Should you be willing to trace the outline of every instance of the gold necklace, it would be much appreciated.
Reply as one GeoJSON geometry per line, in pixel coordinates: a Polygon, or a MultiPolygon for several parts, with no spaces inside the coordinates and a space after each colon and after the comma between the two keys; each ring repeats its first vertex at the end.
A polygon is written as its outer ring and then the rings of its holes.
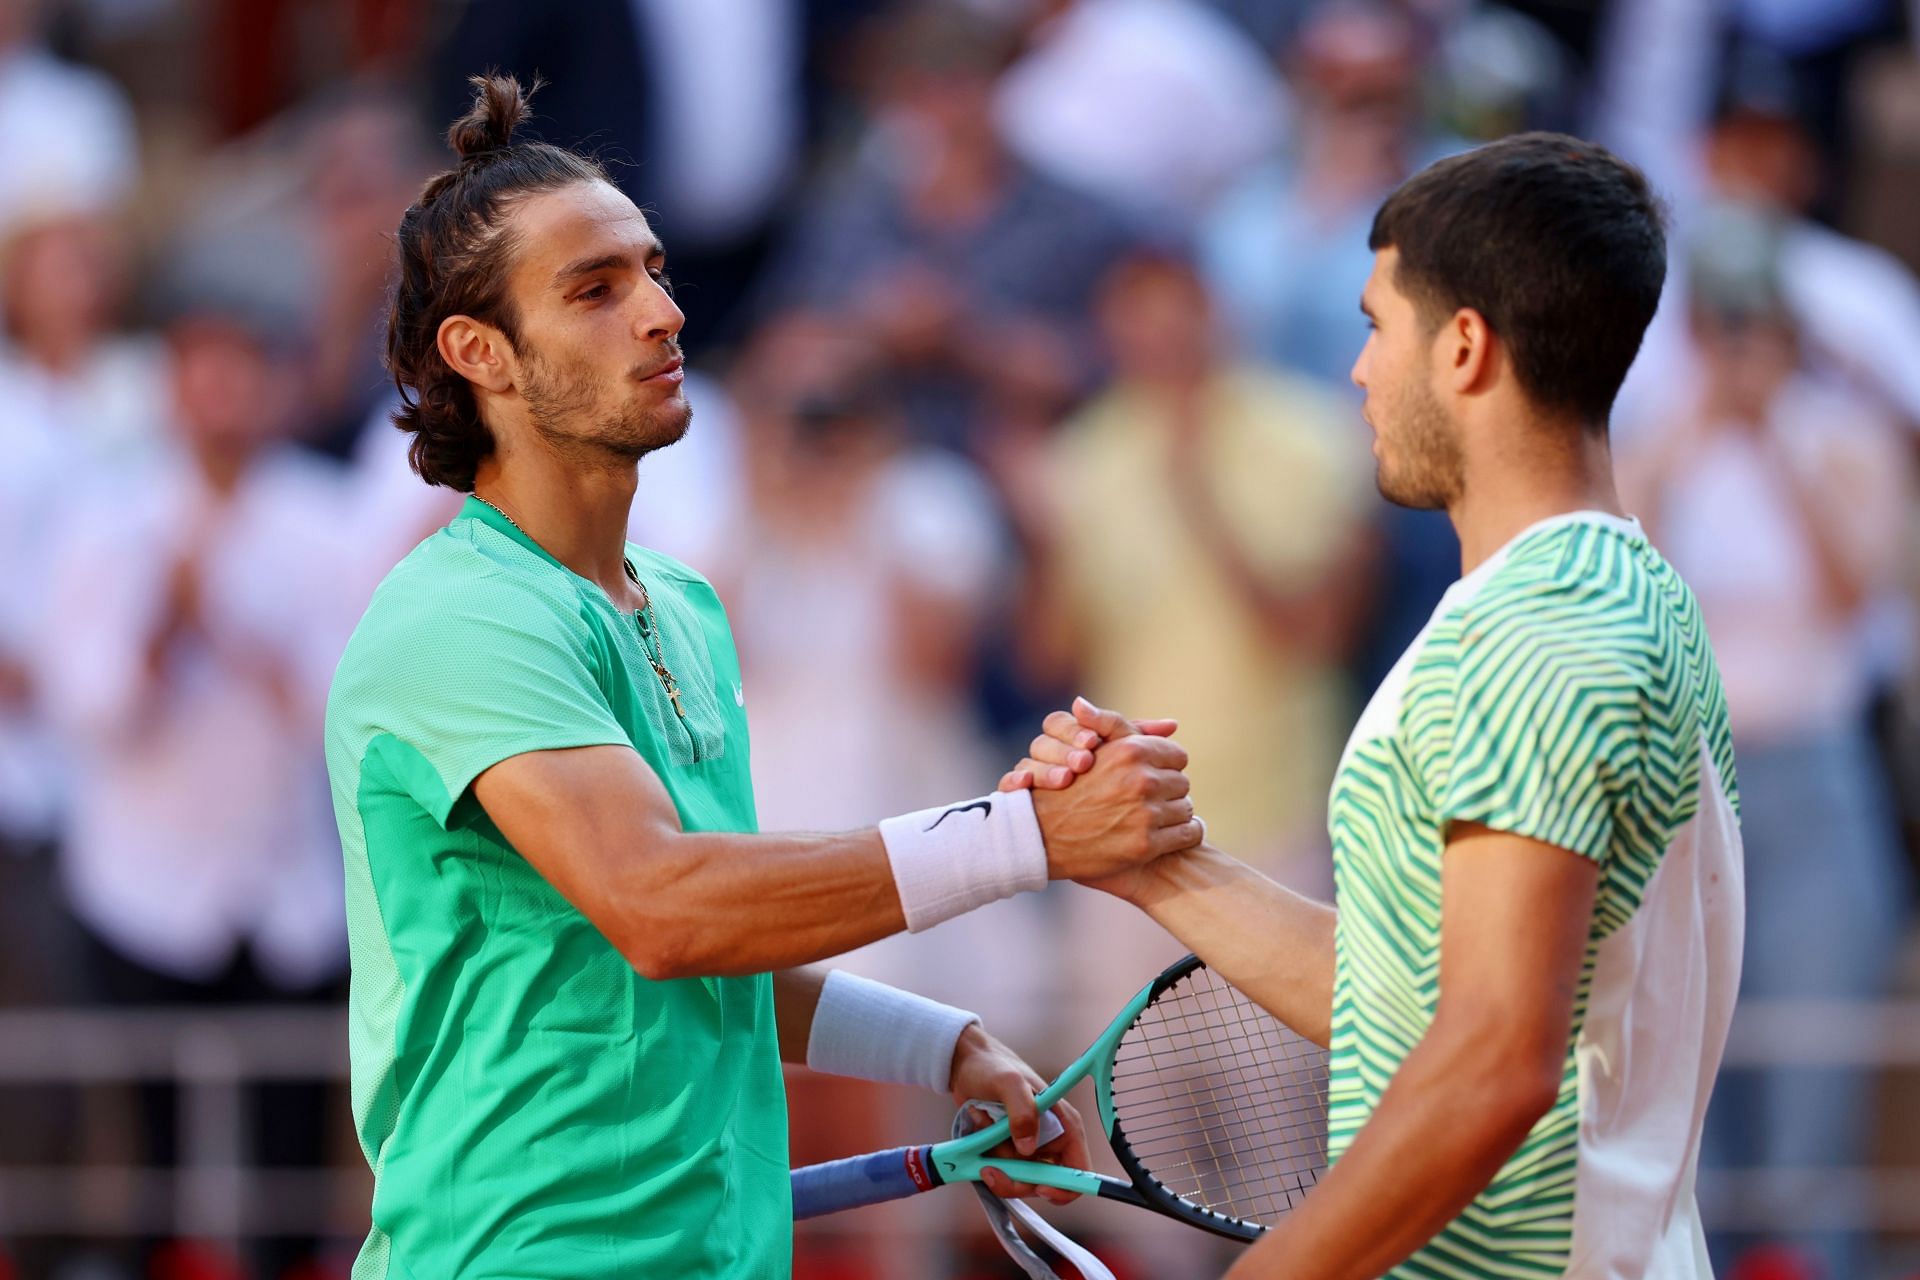
{"type": "MultiPolygon", "coordinates": [[[[664,662],[664,648],[653,624],[650,594],[638,575],[630,559],[623,556],[623,565],[626,575],[640,592],[641,604],[633,613],[643,641],[643,650],[678,717],[684,721],[687,713],[682,702],[682,694],[676,678],[664,662]]],[[[519,523],[499,505],[475,492],[472,496],[497,513],[525,538],[535,541],[519,523]]]]}

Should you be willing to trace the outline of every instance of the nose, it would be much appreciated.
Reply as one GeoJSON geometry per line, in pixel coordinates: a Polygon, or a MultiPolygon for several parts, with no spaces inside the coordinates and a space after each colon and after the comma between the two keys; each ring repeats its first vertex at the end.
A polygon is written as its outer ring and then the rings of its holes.
{"type": "Polygon", "coordinates": [[[636,331],[649,341],[659,341],[675,337],[683,328],[685,316],[671,296],[658,282],[649,280],[649,287],[638,291],[636,296],[642,300],[636,321],[636,331]]]}

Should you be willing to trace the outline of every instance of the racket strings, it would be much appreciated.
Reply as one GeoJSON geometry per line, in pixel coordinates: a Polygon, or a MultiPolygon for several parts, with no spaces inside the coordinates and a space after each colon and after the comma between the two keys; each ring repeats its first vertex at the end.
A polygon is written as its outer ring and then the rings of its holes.
{"type": "Polygon", "coordinates": [[[1113,1106],[1129,1147],[1141,1167],[1173,1194],[1199,1207],[1251,1222],[1269,1224],[1285,1216],[1316,1183],[1326,1163],[1327,1052],[1286,1027],[1205,968],[1198,968],[1157,997],[1129,1030],[1116,1051],[1112,1082],[1113,1106]]]}

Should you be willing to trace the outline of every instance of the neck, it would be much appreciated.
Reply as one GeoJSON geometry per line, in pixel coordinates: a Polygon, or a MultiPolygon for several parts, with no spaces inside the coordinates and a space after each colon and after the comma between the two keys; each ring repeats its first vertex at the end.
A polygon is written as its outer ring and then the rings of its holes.
{"type": "Polygon", "coordinates": [[[52,328],[22,339],[20,345],[33,361],[52,374],[59,376],[71,374],[80,366],[91,346],[90,335],[83,327],[68,328],[52,328]]]}
{"type": "Polygon", "coordinates": [[[603,465],[580,465],[536,444],[513,449],[502,439],[494,452],[477,468],[474,495],[497,506],[530,538],[572,572],[601,586],[617,602],[629,591],[625,571],[626,532],[637,483],[637,466],[632,461],[610,459],[603,465]]]}
{"type": "Polygon", "coordinates": [[[252,451],[238,447],[201,444],[190,447],[190,452],[202,480],[209,490],[221,498],[229,497],[237,490],[252,457],[252,451]]]}
{"type": "Polygon", "coordinates": [[[1006,173],[1001,156],[995,147],[986,143],[970,146],[951,143],[941,149],[936,163],[914,194],[913,204],[921,220],[936,226],[966,228],[984,221],[994,210],[1002,195],[1006,173]]]}
{"type": "MultiPolygon", "coordinates": [[[[1616,490],[1607,436],[1602,432],[1580,431],[1573,447],[1543,445],[1530,448],[1509,446],[1506,455],[1474,462],[1470,459],[1461,497],[1447,508],[1462,549],[1462,573],[1470,573],[1520,532],[1542,520],[1576,511],[1591,510],[1618,516],[1625,514],[1616,490]]],[[[1555,431],[1542,429],[1516,433],[1520,438],[1553,440],[1555,431]]]]}

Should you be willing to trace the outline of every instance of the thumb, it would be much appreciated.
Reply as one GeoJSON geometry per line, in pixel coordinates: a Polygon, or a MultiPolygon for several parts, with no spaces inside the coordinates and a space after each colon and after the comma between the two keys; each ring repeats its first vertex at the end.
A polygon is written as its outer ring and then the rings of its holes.
{"type": "Polygon", "coordinates": [[[1178,721],[1170,718],[1136,721],[1134,727],[1136,732],[1143,735],[1159,737],[1170,737],[1178,730],[1178,721]]]}

